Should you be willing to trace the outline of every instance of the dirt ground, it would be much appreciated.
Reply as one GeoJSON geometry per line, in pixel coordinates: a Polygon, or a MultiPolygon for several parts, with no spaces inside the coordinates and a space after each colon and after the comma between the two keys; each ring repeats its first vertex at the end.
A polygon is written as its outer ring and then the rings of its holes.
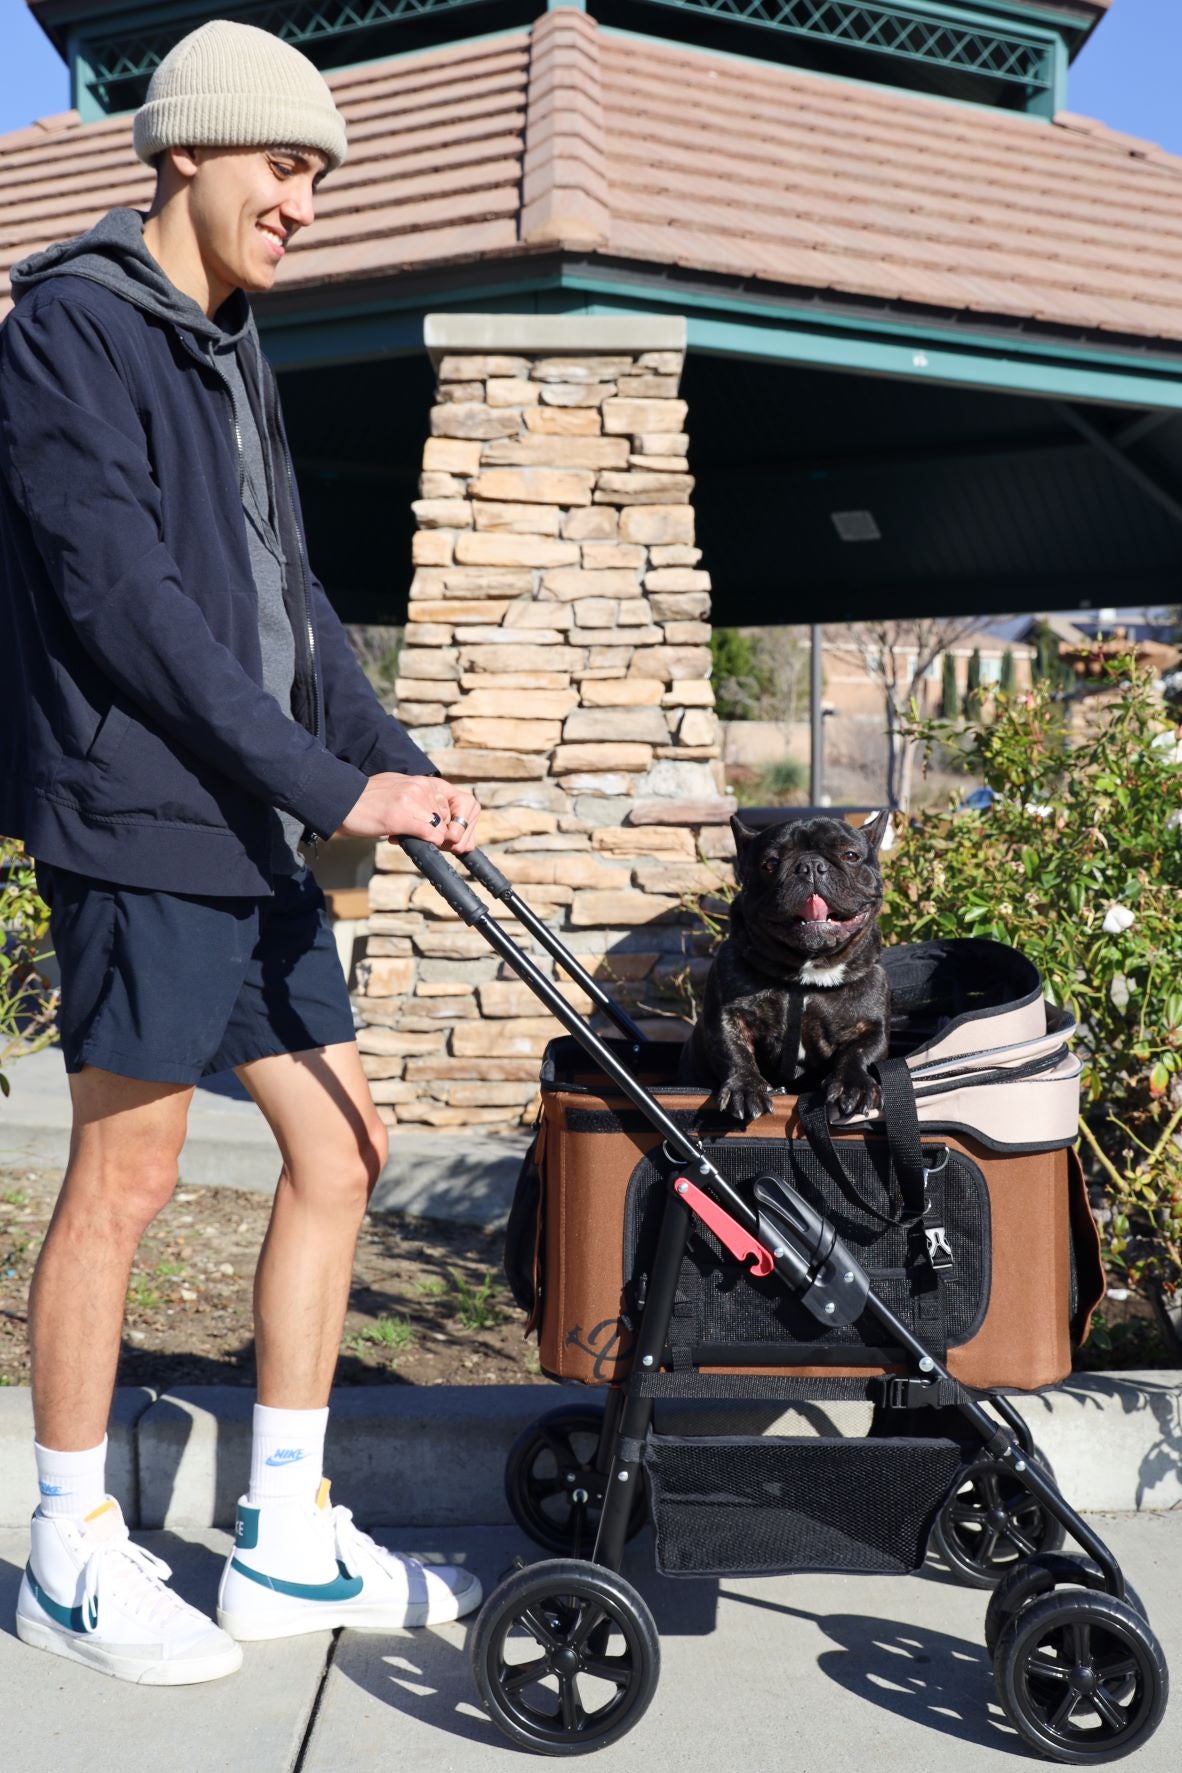
{"type": "MultiPolygon", "coordinates": [[[[523,1318],[508,1292],[501,1270],[502,1234],[379,1213],[366,1220],[359,1242],[337,1383],[466,1384],[541,1383],[535,1344],[522,1338],[523,1318]]],[[[155,1222],[140,1247],[129,1293],[118,1383],[156,1386],[208,1383],[254,1385],[251,1297],[253,1272],[271,1204],[267,1195],[185,1185],[155,1222]]],[[[29,1282],[60,1181],[60,1172],[0,1168],[0,1386],[27,1384],[26,1302],[29,1282]]]]}
{"type": "MultiPolygon", "coordinates": [[[[359,1240],[337,1384],[458,1384],[547,1383],[539,1372],[535,1343],[522,1337],[523,1318],[502,1280],[502,1234],[382,1212],[366,1220],[359,1240]]],[[[234,1190],[185,1186],[158,1218],[141,1245],[129,1290],[118,1382],[158,1387],[205,1383],[254,1384],[251,1297],[253,1270],[269,1214],[269,1196],[234,1190]]],[[[0,1168],[0,1386],[29,1383],[25,1311],[28,1285],[60,1181],[60,1172],[0,1168]]],[[[1106,1300],[1097,1316],[1095,1337],[1076,1357],[1077,1370],[1176,1366],[1176,1354],[1167,1350],[1148,1300],[1133,1296],[1106,1300]]]]}

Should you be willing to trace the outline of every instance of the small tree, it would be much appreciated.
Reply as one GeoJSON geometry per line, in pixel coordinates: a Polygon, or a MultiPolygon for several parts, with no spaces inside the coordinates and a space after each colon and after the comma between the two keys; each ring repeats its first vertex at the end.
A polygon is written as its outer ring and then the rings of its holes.
{"type": "Polygon", "coordinates": [[[712,669],[711,680],[714,688],[716,711],[721,720],[755,719],[759,716],[761,699],[767,687],[767,674],[757,661],[754,647],[750,637],[735,628],[714,628],[711,638],[712,669]]]}
{"type": "Polygon", "coordinates": [[[942,671],[941,713],[944,720],[954,723],[960,719],[962,709],[954,656],[949,651],[943,654],[942,671]]]}
{"type": "Polygon", "coordinates": [[[1016,687],[1016,672],[1014,655],[1011,648],[1007,648],[1003,656],[998,687],[1000,693],[1007,697],[1012,697],[1016,687]]]}
{"type": "Polygon", "coordinates": [[[864,622],[826,630],[827,643],[838,649],[856,650],[869,676],[882,688],[885,703],[887,742],[887,795],[890,805],[906,809],[910,800],[916,745],[904,730],[911,704],[917,700],[924,677],[941,653],[948,652],[982,624],[980,618],[926,618],[917,620],[864,622]]]}
{"type": "Polygon", "coordinates": [[[967,670],[966,689],[966,712],[970,720],[978,716],[983,700],[981,649],[975,647],[970,657],[967,670]]]}
{"type": "Polygon", "coordinates": [[[1048,622],[1041,618],[1031,631],[1030,638],[1036,649],[1036,655],[1031,665],[1032,677],[1035,683],[1044,684],[1052,692],[1064,689],[1074,676],[1071,665],[1062,658],[1060,640],[1048,622]]]}

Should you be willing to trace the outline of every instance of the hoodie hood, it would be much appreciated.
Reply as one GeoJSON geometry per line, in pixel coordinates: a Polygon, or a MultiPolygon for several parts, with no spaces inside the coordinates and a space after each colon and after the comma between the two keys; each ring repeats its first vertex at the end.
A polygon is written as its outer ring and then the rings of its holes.
{"type": "Polygon", "coordinates": [[[245,293],[236,289],[219,310],[217,318],[211,320],[194,300],[177,289],[144,244],[143,231],[146,214],[130,208],[118,208],[109,212],[89,231],[30,256],[12,268],[11,285],[17,302],[27,291],[55,276],[78,276],[103,285],[142,310],[204,340],[224,347],[253,331],[253,319],[245,293]]]}

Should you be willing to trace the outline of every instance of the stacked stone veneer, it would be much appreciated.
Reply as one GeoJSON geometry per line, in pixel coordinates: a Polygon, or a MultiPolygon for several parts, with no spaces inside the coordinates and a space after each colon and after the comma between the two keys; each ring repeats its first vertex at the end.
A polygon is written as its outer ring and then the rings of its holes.
{"type": "MultiPolygon", "coordinates": [[[[592,335],[619,337],[622,322],[501,320],[469,316],[436,322],[451,334],[435,352],[438,381],[415,513],[414,572],[398,687],[398,714],[444,775],[473,789],[483,804],[479,841],[538,913],[551,921],[585,966],[657,1032],[670,1030],[678,977],[702,969],[683,896],[729,879],[732,848],[710,679],[710,582],[695,544],[685,403],[679,396],[683,332],[680,324],[652,320],[609,350],[592,335]],[[489,349],[488,334],[509,330],[515,338],[549,333],[530,349],[489,349]]],[[[457,919],[393,844],[378,845],[366,950],[358,975],[362,1057],[384,1119],[440,1127],[518,1122],[536,1094],[539,1055],[558,1027],[482,939],[457,919]]],[[[570,986],[568,999],[586,1009],[584,994],[570,986]]]]}

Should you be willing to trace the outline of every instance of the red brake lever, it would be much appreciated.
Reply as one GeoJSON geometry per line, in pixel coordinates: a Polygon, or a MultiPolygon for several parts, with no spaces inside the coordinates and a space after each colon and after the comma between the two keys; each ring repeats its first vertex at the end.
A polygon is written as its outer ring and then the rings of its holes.
{"type": "Polygon", "coordinates": [[[773,1271],[774,1263],[771,1253],[727,1212],[700,1189],[685,1178],[676,1178],[673,1184],[674,1190],[692,1210],[715,1234],[726,1248],[741,1261],[752,1255],[755,1260],[749,1272],[756,1277],[766,1276],[773,1271]]]}

